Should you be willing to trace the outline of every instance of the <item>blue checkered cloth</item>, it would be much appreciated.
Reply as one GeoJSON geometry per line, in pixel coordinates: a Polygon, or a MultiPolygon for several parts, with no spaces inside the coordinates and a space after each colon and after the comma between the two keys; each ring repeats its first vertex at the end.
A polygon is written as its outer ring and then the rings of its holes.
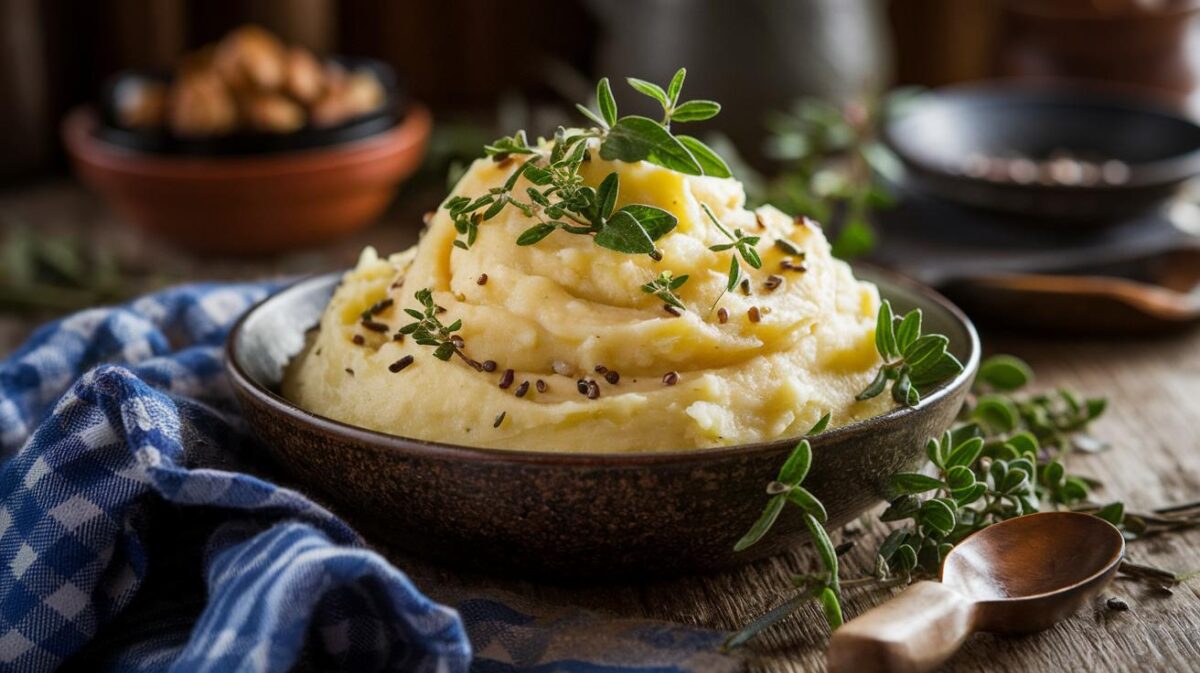
{"type": "Polygon", "coordinates": [[[344,523],[300,493],[268,482],[269,470],[237,414],[222,372],[222,345],[231,323],[276,284],[190,284],[116,307],[87,310],[42,327],[0,367],[0,671],[102,670],[125,671],[266,671],[313,670],[514,673],[525,671],[566,671],[570,673],[733,671],[739,664],[715,652],[721,633],[656,623],[607,620],[577,610],[514,605],[520,597],[473,596],[457,602],[455,609],[429,599],[344,523]]]}

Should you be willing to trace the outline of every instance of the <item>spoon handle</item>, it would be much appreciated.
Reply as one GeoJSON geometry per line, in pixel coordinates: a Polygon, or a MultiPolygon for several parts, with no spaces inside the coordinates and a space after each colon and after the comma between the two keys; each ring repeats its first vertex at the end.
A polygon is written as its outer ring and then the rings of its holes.
{"type": "Polygon", "coordinates": [[[827,655],[828,670],[832,673],[918,673],[932,670],[953,655],[973,630],[974,603],[960,593],[937,582],[921,581],[913,585],[891,600],[863,614],[840,627],[833,634],[827,655]]]}

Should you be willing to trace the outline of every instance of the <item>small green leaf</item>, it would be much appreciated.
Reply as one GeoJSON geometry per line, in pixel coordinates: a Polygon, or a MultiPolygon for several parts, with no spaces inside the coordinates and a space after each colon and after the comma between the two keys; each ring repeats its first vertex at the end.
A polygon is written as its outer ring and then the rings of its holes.
{"type": "Polygon", "coordinates": [[[741,276],[740,267],[736,256],[731,256],[731,262],[727,282],[726,291],[733,291],[740,280],[741,276]]]}
{"type": "Polygon", "coordinates": [[[689,151],[702,168],[703,175],[722,178],[732,177],[732,173],[726,162],[709,147],[695,137],[680,134],[674,137],[689,151]]]}
{"type": "Polygon", "coordinates": [[[678,219],[675,215],[665,210],[652,206],[636,204],[623,206],[618,213],[626,213],[634,217],[652,241],[656,241],[676,227],[678,219]]]}
{"type": "Polygon", "coordinates": [[[608,124],[607,121],[585,106],[577,103],[575,108],[588,119],[602,128],[607,128],[608,124]]]}
{"type": "Polygon", "coordinates": [[[525,178],[534,184],[539,186],[543,186],[551,183],[553,179],[553,175],[550,171],[531,164],[527,164],[524,169],[524,174],[525,178]]]}
{"type": "Polygon", "coordinates": [[[889,370],[885,368],[880,368],[875,377],[865,390],[856,395],[856,400],[861,401],[875,397],[882,393],[886,386],[888,379],[888,374],[889,370]]]}
{"type": "Polygon", "coordinates": [[[910,375],[915,386],[922,388],[935,384],[941,383],[958,375],[964,368],[960,361],[949,352],[945,352],[936,363],[926,366],[920,372],[915,371],[910,375]]]}
{"type": "Polygon", "coordinates": [[[686,68],[680,68],[674,75],[667,88],[667,95],[669,102],[672,106],[676,104],[682,88],[686,75],[686,68]]]}
{"type": "Polygon", "coordinates": [[[914,495],[905,495],[894,499],[884,511],[880,514],[880,520],[886,522],[903,520],[914,516],[919,510],[920,506],[920,502],[914,495]]]}
{"type": "Polygon", "coordinates": [[[596,94],[600,111],[603,118],[610,128],[617,123],[617,109],[608,78],[606,77],[598,81],[596,94]]]}
{"type": "Polygon", "coordinates": [[[970,487],[957,491],[951,492],[955,500],[960,506],[965,506],[979,500],[987,492],[987,485],[982,482],[977,482],[970,487]]]}
{"type": "Polygon", "coordinates": [[[597,211],[597,215],[602,218],[608,218],[612,214],[617,198],[619,190],[619,177],[617,172],[611,172],[602,181],[597,189],[596,205],[597,211]]]}
{"type": "Polygon", "coordinates": [[[877,554],[886,562],[890,562],[893,557],[898,550],[901,544],[905,542],[910,532],[908,529],[901,528],[891,531],[880,546],[877,554]]]}
{"type": "Polygon", "coordinates": [[[1057,488],[1061,486],[1065,478],[1065,468],[1061,462],[1054,460],[1047,464],[1044,468],[1042,478],[1044,484],[1052,488],[1057,488]]]}
{"type": "Polygon", "coordinates": [[[703,175],[703,169],[683,144],[658,123],[646,117],[632,115],[621,118],[614,124],[601,145],[600,154],[602,159],[634,162],[642,160],[690,175],[703,175]]]}
{"type": "Polygon", "coordinates": [[[698,121],[706,120],[716,116],[720,112],[721,108],[720,104],[714,101],[697,99],[685,102],[674,109],[671,115],[671,121],[683,122],[698,121]]]}
{"type": "Polygon", "coordinates": [[[804,434],[807,436],[813,436],[822,433],[828,426],[831,420],[831,413],[827,412],[804,434]]]}
{"type": "Polygon", "coordinates": [[[605,226],[594,238],[595,244],[614,251],[632,254],[647,254],[655,251],[654,243],[647,232],[633,215],[623,209],[613,214],[605,226]]]}
{"type": "Polygon", "coordinates": [[[944,468],[947,457],[943,444],[936,439],[931,438],[927,443],[926,448],[927,457],[931,463],[940,468],[944,468]]]}
{"type": "Polygon", "coordinates": [[[756,543],[769,531],[786,503],[786,494],[778,494],[769,499],[767,504],[759,518],[748,531],[734,546],[734,551],[741,551],[756,543]]]}
{"type": "Polygon", "coordinates": [[[1118,501],[1109,504],[1101,508],[1096,514],[1096,516],[1107,521],[1115,526],[1121,525],[1124,519],[1124,504],[1118,501]]]}
{"type": "Polygon", "coordinates": [[[840,603],[837,594],[832,588],[827,586],[820,593],[819,598],[825,618],[831,630],[835,630],[843,624],[843,615],[840,603]]]}
{"type": "Polygon", "coordinates": [[[899,374],[892,388],[892,396],[897,403],[914,407],[918,398],[914,398],[910,395],[915,392],[908,374],[907,370],[902,370],[899,374]]]}
{"type": "Polygon", "coordinates": [[[545,223],[541,223],[529,228],[522,233],[518,238],[516,242],[517,246],[530,246],[542,240],[552,233],[556,228],[553,224],[545,223]]]}
{"type": "Polygon", "coordinates": [[[893,313],[889,300],[883,300],[877,315],[877,322],[875,336],[876,348],[882,358],[886,360],[891,360],[899,356],[900,352],[897,347],[896,335],[894,329],[893,313]]]}
{"type": "Polygon", "coordinates": [[[1103,398],[1090,398],[1085,401],[1086,419],[1089,421],[1093,420],[1103,414],[1107,406],[1107,399],[1103,398]]]}
{"type": "Polygon", "coordinates": [[[960,491],[972,486],[976,483],[974,472],[967,467],[960,465],[956,465],[948,469],[946,476],[946,483],[949,489],[953,491],[960,491]]]}
{"type": "Polygon", "coordinates": [[[994,432],[1008,433],[1015,429],[1018,419],[1018,410],[1010,399],[997,395],[984,395],[979,398],[971,415],[983,423],[994,432]]]}
{"type": "Polygon", "coordinates": [[[808,594],[802,593],[792,598],[752,621],[740,630],[731,635],[722,645],[722,651],[728,651],[738,648],[751,640],[764,630],[786,617],[803,605],[811,598],[808,594]]]}
{"type": "Polygon", "coordinates": [[[940,361],[947,348],[949,341],[946,336],[938,334],[928,334],[920,337],[903,351],[904,362],[909,365],[914,373],[923,373],[940,361]]]}
{"type": "Polygon", "coordinates": [[[936,531],[942,535],[948,535],[954,528],[956,521],[954,510],[940,499],[933,499],[923,502],[918,517],[919,522],[925,527],[936,531]]]}
{"type": "Polygon", "coordinates": [[[827,522],[828,515],[823,505],[812,493],[800,486],[795,486],[786,493],[788,500],[822,523],[827,522]]]}
{"type": "Polygon", "coordinates": [[[811,465],[812,454],[810,445],[807,440],[802,440],[796,445],[778,473],[778,481],[787,484],[800,484],[806,477],[811,465]]]}
{"type": "Polygon", "coordinates": [[[455,348],[453,344],[449,342],[445,342],[440,344],[433,353],[434,356],[440,360],[447,361],[452,357],[455,351],[455,348]]]}
{"type": "Polygon", "coordinates": [[[836,591],[838,587],[838,560],[834,546],[827,532],[820,522],[812,514],[804,513],[803,518],[817,551],[822,564],[830,577],[830,583],[836,591]]]}
{"type": "Polygon", "coordinates": [[[945,466],[949,468],[958,466],[969,467],[975,463],[981,453],[984,446],[984,440],[980,437],[975,437],[967,440],[955,447],[950,453],[945,462],[945,466]]]}
{"type": "Polygon", "coordinates": [[[670,101],[667,92],[657,85],[641,79],[628,76],[627,81],[630,86],[639,92],[658,101],[665,109],[670,107],[670,101]]]}
{"type": "Polygon", "coordinates": [[[917,554],[915,549],[909,544],[901,544],[898,548],[895,556],[897,560],[896,564],[902,570],[909,571],[915,568],[917,564],[917,554]]]}
{"type": "Polygon", "coordinates": [[[896,328],[895,335],[898,350],[902,352],[908,349],[916,340],[921,335],[922,325],[922,312],[919,308],[908,312],[904,317],[896,328]]]}
{"type": "Polygon", "coordinates": [[[989,357],[980,364],[978,375],[979,380],[997,390],[1004,391],[1012,391],[1024,387],[1033,377],[1032,369],[1022,360],[1014,356],[1001,354],[989,357]]]}
{"type": "Polygon", "coordinates": [[[911,472],[907,473],[897,473],[890,478],[890,485],[893,492],[899,495],[911,495],[923,493],[940,488],[944,485],[941,480],[919,473],[911,472]]]}
{"type": "Polygon", "coordinates": [[[1026,431],[1022,431],[1013,435],[1006,440],[1005,445],[1011,448],[1016,455],[1036,454],[1040,447],[1039,443],[1034,435],[1026,431]]]}

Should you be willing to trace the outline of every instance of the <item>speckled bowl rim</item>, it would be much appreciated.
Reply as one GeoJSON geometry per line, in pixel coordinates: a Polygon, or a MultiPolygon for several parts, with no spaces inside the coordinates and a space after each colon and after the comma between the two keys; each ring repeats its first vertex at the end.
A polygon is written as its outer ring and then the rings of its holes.
{"type": "MultiPolygon", "coordinates": [[[[618,467],[706,462],[728,457],[773,453],[789,443],[798,441],[800,436],[740,445],[647,452],[586,452],[544,451],[465,446],[394,435],[349,424],[305,410],[254,380],[237,361],[237,338],[248,319],[273,299],[304,284],[332,276],[342,277],[343,271],[302,278],[277,291],[255,304],[240,317],[228,334],[225,346],[225,368],[232,385],[255,398],[275,412],[284,414],[299,424],[312,426],[318,431],[343,437],[358,444],[386,451],[394,451],[429,458],[546,465],[552,466],[618,467]]],[[[963,387],[971,385],[981,358],[981,346],[977,331],[970,319],[948,299],[933,289],[901,274],[872,265],[855,263],[855,268],[892,284],[905,287],[932,305],[948,313],[969,336],[969,351],[962,373],[924,396],[917,406],[896,408],[883,414],[828,430],[811,439],[814,449],[819,449],[821,444],[871,431],[873,427],[889,425],[923,413],[926,408],[963,387]]]]}

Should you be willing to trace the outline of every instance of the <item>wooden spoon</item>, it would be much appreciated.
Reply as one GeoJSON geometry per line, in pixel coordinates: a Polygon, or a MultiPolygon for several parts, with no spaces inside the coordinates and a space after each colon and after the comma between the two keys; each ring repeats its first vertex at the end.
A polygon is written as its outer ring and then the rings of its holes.
{"type": "Polygon", "coordinates": [[[914,584],[896,597],[849,622],[834,632],[827,656],[830,673],[913,672],[930,671],[948,659],[973,632],[1022,633],[1041,630],[1072,614],[1078,607],[1105,587],[1115,574],[1125,549],[1123,536],[1113,525],[1093,515],[1068,512],[1045,512],[1011,519],[991,526],[967,538],[947,555],[942,565],[941,582],[923,581],[914,584]]]}

